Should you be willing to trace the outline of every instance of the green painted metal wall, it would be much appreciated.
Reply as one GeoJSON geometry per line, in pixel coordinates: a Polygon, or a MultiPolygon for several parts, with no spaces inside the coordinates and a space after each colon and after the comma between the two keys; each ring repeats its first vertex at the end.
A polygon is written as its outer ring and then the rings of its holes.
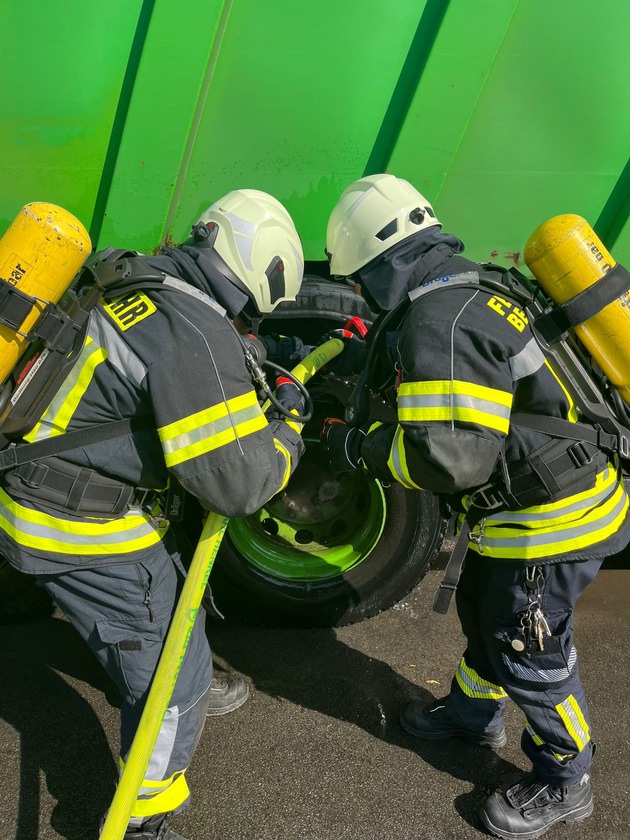
{"type": "Polygon", "coordinates": [[[110,0],[105,4],[66,0],[36,6],[5,0],[1,7],[4,49],[0,57],[5,102],[0,110],[0,232],[27,201],[46,200],[63,205],[82,219],[100,248],[110,244],[148,250],[167,238],[184,239],[194,218],[213,200],[236,186],[269,190],[288,206],[302,235],[308,260],[322,259],[327,217],[343,187],[362,174],[387,170],[410,180],[434,202],[445,227],[463,237],[470,257],[518,264],[526,238],[542,220],[562,212],[580,213],[590,221],[619,261],[630,263],[630,72],[624,57],[630,31],[630,4],[621,0],[469,0],[326,0],[298,3],[293,0],[215,0],[187,7],[176,0],[110,0]]]}

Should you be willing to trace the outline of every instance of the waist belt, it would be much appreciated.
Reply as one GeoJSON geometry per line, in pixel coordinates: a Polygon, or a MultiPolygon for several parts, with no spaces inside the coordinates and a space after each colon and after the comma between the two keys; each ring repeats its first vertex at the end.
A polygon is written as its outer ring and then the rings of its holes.
{"type": "Polygon", "coordinates": [[[26,463],[5,472],[2,478],[2,485],[9,493],[31,501],[39,501],[57,510],[105,516],[116,516],[134,507],[142,508],[153,503],[159,493],[154,489],[137,487],[102,475],[88,468],[74,465],[56,457],[50,457],[36,462],[26,463]]]}
{"type": "Polygon", "coordinates": [[[582,441],[571,441],[556,439],[508,467],[503,465],[502,475],[495,480],[473,491],[468,499],[468,508],[456,542],[446,567],[444,576],[434,600],[433,611],[443,614],[447,612],[459,579],[472,531],[479,522],[490,514],[505,510],[517,510],[541,504],[553,502],[570,494],[590,489],[596,474],[606,466],[608,458],[596,445],[582,441]]]}

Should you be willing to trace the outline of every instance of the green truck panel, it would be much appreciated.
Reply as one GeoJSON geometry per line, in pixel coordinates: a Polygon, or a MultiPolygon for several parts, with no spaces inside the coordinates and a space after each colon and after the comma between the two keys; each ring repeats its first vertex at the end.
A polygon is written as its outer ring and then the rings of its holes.
{"type": "Polygon", "coordinates": [[[445,228],[464,238],[470,258],[522,265],[522,250],[529,235],[541,221],[559,213],[578,213],[588,219],[619,261],[630,263],[630,80],[622,62],[630,30],[630,6],[623,0],[575,0],[571,4],[534,0],[402,0],[388,5],[376,0],[320,0],[317,4],[280,0],[212,0],[186,8],[175,0],[110,0],[106,5],[60,0],[53,7],[39,6],[36,19],[28,5],[11,3],[3,11],[4,48],[0,60],[5,95],[0,115],[2,190],[0,205],[0,233],[27,201],[44,200],[62,205],[83,220],[98,248],[112,244],[146,251],[169,239],[181,241],[200,212],[223,193],[240,186],[267,190],[284,202],[296,221],[309,260],[322,260],[327,218],[343,187],[361,175],[386,170],[408,179],[432,201],[445,228]]]}

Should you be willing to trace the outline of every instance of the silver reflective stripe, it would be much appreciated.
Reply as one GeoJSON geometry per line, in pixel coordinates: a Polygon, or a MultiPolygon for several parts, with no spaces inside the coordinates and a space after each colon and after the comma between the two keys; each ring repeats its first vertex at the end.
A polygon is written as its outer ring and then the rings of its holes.
{"type": "Polygon", "coordinates": [[[590,740],[590,734],[589,727],[582,711],[577,701],[573,695],[569,695],[566,700],[556,706],[556,710],[563,721],[567,731],[574,741],[580,752],[590,740]]]}
{"type": "Polygon", "coordinates": [[[510,416],[510,407],[502,405],[497,402],[456,393],[447,394],[411,395],[406,394],[398,396],[398,408],[399,412],[404,409],[437,408],[455,408],[472,409],[508,420],[510,416]]]}
{"type": "Polygon", "coordinates": [[[474,270],[469,272],[463,272],[459,274],[446,276],[433,279],[426,282],[418,288],[411,290],[408,294],[409,300],[413,301],[428,293],[438,289],[460,285],[475,284],[479,284],[479,274],[474,270]]]}
{"type": "MultiPolygon", "coordinates": [[[[188,708],[182,709],[176,705],[168,707],[164,716],[152,754],[145,775],[145,780],[153,782],[168,781],[167,776],[170,768],[173,774],[173,769],[169,767],[172,759],[179,727],[179,720],[195,706],[203,700],[210,690],[209,686],[188,708]]],[[[150,798],[164,791],[168,787],[167,783],[162,787],[151,785],[144,785],[140,787],[138,798],[150,798]]],[[[185,767],[178,767],[174,770],[184,772],[185,767]]]]}
{"type": "Polygon", "coordinates": [[[392,473],[398,482],[408,489],[412,489],[414,485],[406,478],[401,459],[400,447],[404,447],[403,430],[400,426],[398,426],[393,440],[390,452],[390,460],[392,473]]]}
{"type": "Polygon", "coordinates": [[[538,371],[545,364],[545,356],[533,337],[519,353],[512,357],[508,361],[514,381],[524,378],[538,371]]]}
{"type": "Polygon", "coordinates": [[[222,307],[212,298],[204,292],[177,278],[166,276],[163,282],[163,286],[175,289],[184,293],[192,297],[209,306],[223,317],[227,311],[222,307]]]}
{"type": "Polygon", "coordinates": [[[136,511],[114,520],[65,520],[35,511],[12,502],[6,504],[0,499],[0,527],[12,539],[19,544],[49,553],[92,555],[120,554],[145,548],[160,541],[161,537],[151,523],[148,517],[136,511]]]}
{"type": "Polygon", "coordinates": [[[251,238],[254,234],[255,230],[255,224],[243,218],[229,212],[224,215],[230,222],[232,229],[235,233],[243,234],[251,238]]]}
{"type": "Polygon", "coordinates": [[[116,370],[120,374],[139,389],[147,373],[147,368],[139,358],[130,348],[114,327],[100,310],[95,309],[90,320],[89,333],[90,337],[102,347],[106,348],[108,356],[108,361],[116,370]]]}
{"type": "Polygon", "coordinates": [[[88,555],[99,555],[127,553],[153,545],[161,540],[162,536],[158,526],[154,526],[149,516],[137,510],[131,510],[125,516],[112,519],[69,519],[35,510],[17,503],[0,488],[0,527],[7,536],[19,544],[49,553],[88,555]]]}
{"type": "MultiPolygon", "coordinates": [[[[487,531],[484,537],[484,547],[491,549],[509,549],[521,547],[542,546],[569,542],[591,534],[596,526],[597,530],[603,530],[609,525],[620,515],[627,501],[626,494],[622,493],[619,500],[615,506],[606,516],[599,519],[595,522],[589,522],[584,525],[577,525],[567,529],[559,528],[552,533],[532,534],[525,537],[499,538],[489,537],[487,531]]],[[[486,521],[486,529],[489,524],[489,517],[486,521]]],[[[500,523],[495,526],[500,528],[500,523]]]]}
{"type": "Polygon", "coordinates": [[[255,228],[254,224],[232,213],[226,213],[226,218],[228,218],[231,224],[234,237],[234,241],[244,265],[249,270],[253,270],[253,266],[251,261],[251,257],[253,246],[253,239],[255,228]]]}
{"type": "MultiPolygon", "coordinates": [[[[591,495],[579,500],[563,506],[557,503],[551,511],[542,511],[527,513],[523,511],[517,512],[506,511],[486,518],[486,526],[500,527],[503,523],[524,524],[534,521],[554,520],[583,510],[594,508],[605,501],[617,491],[618,486],[615,482],[612,486],[605,486],[597,495],[591,495]]],[[[603,482],[607,481],[609,474],[609,467],[603,472],[603,482]]]]}
{"type": "MultiPolygon", "coordinates": [[[[50,438],[56,434],[61,434],[66,428],[74,412],[71,407],[70,413],[62,412],[66,416],[60,417],[66,401],[81,381],[82,385],[77,397],[77,401],[82,397],[90,383],[94,372],[93,368],[89,379],[82,379],[89,370],[92,356],[100,350],[102,346],[97,342],[86,340],[82,349],[73,366],[33,431],[25,437],[31,442],[50,438]]],[[[99,357],[95,357],[94,367],[103,360],[99,357]]]]}
{"type": "Polygon", "coordinates": [[[248,270],[253,271],[253,266],[251,257],[253,248],[253,239],[250,235],[244,234],[234,231],[234,241],[244,266],[248,270]]]}
{"type": "MultiPolygon", "coordinates": [[[[173,753],[177,733],[180,708],[176,705],[168,707],[164,715],[151,757],[144,778],[155,782],[166,778],[169,764],[173,753]]],[[[156,792],[155,787],[141,786],[138,796],[153,796],[156,792]]],[[[177,768],[182,770],[186,768],[177,768]]]]}
{"type": "Polygon", "coordinates": [[[402,430],[400,426],[397,427],[393,441],[390,454],[394,475],[397,480],[407,486],[407,483],[404,478],[400,457],[399,449],[400,441],[400,437],[402,430]]]}
{"type": "MultiPolygon", "coordinates": [[[[240,424],[256,419],[262,414],[261,409],[257,403],[238,410],[229,410],[226,415],[215,420],[208,422],[185,433],[178,434],[171,438],[162,441],[163,452],[168,455],[200,442],[214,437],[229,430],[234,427],[234,437],[238,437],[238,428],[240,424]]],[[[231,442],[234,438],[230,438],[227,442],[231,442]]]]}
{"type": "Polygon", "coordinates": [[[577,660],[577,652],[575,647],[572,647],[567,666],[563,668],[543,670],[535,670],[512,660],[508,655],[502,654],[503,661],[514,676],[528,682],[555,683],[563,681],[569,678],[577,660]]]}
{"type": "Polygon", "coordinates": [[[123,545],[131,539],[154,534],[154,530],[150,523],[136,514],[133,518],[138,521],[129,523],[129,530],[96,534],[80,534],[75,532],[72,527],[73,523],[68,520],[68,528],[56,528],[49,524],[45,525],[32,522],[22,518],[9,511],[0,502],[0,515],[4,516],[10,525],[24,534],[41,539],[50,540],[70,546],[94,546],[98,548],[105,542],[111,545],[123,545]]]}
{"type": "Polygon", "coordinates": [[[500,700],[506,698],[507,694],[502,687],[489,681],[485,680],[478,675],[476,671],[465,664],[465,662],[462,658],[456,672],[456,678],[462,690],[466,695],[475,699],[485,699],[500,700]]]}

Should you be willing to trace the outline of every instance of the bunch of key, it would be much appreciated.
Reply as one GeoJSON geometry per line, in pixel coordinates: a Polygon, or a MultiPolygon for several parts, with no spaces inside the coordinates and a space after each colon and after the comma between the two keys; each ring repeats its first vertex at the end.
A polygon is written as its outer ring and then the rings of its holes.
{"type": "Polygon", "coordinates": [[[541,590],[544,579],[540,567],[527,567],[525,577],[525,583],[528,594],[528,608],[519,615],[520,627],[517,633],[510,642],[512,648],[519,653],[525,652],[527,656],[531,656],[537,647],[540,652],[544,652],[544,636],[551,636],[551,631],[542,609],[541,602],[541,590]]]}

